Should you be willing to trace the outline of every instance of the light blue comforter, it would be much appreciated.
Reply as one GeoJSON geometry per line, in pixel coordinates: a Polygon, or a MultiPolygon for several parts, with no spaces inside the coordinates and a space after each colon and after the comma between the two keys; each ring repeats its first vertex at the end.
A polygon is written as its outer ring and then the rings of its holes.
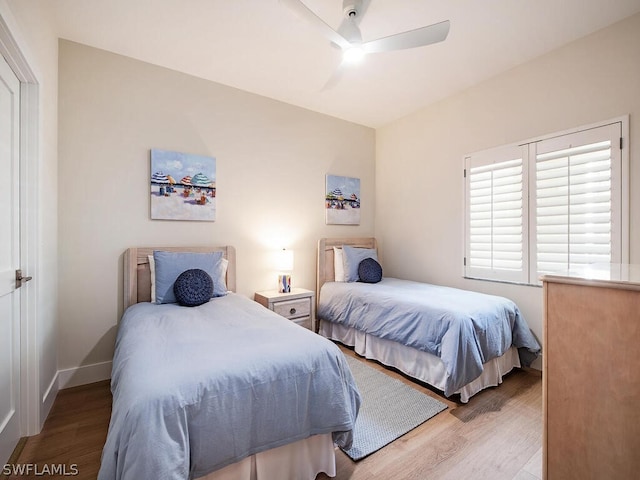
{"type": "Polygon", "coordinates": [[[99,474],[99,480],[152,480],[197,478],[253,454],[314,435],[333,432],[334,441],[341,446],[351,445],[352,433],[360,403],[360,397],[344,356],[333,343],[279,316],[245,297],[229,294],[198,307],[188,308],[176,305],[136,304],[126,311],[119,326],[112,372],[113,410],[99,474]]]}
{"type": "Polygon", "coordinates": [[[318,315],[320,319],[342,324],[380,338],[391,340],[438,356],[446,366],[448,376],[444,393],[447,397],[482,374],[483,363],[502,355],[512,346],[518,347],[522,365],[529,366],[540,352],[540,346],[514,303],[506,298],[453,288],[384,277],[378,284],[334,282],[325,283],[321,289],[318,315]]]}

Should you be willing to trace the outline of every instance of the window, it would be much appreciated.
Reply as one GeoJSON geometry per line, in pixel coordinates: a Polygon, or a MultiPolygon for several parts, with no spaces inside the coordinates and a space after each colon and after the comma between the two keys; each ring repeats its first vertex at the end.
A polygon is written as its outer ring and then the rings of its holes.
{"type": "Polygon", "coordinates": [[[526,151],[523,147],[505,147],[478,154],[474,157],[473,166],[468,166],[467,171],[468,210],[467,214],[468,238],[466,261],[466,274],[473,277],[520,282],[526,282],[526,224],[527,194],[526,185],[527,172],[525,167],[526,151]]]}
{"type": "Polygon", "coordinates": [[[618,263],[628,260],[628,244],[624,240],[628,227],[628,194],[622,180],[629,160],[622,157],[623,120],[531,141],[521,145],[501,147],[469,155],[465,159],[465,248],[464,273],[466,277],[537,285],[541,275],[592,263],[618,263]]]}

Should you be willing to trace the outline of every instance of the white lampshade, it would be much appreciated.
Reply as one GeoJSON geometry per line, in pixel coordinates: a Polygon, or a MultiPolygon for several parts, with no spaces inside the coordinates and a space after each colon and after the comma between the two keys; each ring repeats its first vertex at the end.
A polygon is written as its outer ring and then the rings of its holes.
{"type": "Polygon", "coordinates": [[[288,250],[283,248],[278,254],[276,261],[278,272],[290,272],[293,270],[294,260],[293,250],[288,250]]]}

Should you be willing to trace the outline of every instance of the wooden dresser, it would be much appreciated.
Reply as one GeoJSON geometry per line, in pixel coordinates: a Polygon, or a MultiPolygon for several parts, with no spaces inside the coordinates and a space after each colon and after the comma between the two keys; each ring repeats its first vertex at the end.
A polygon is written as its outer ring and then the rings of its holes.
{"type": "Polygon", "coordinates": [[[543,277],[544,303],[543,409],[543,478],[548,480],[631,479],[640,478],[640,265],[605,264],[586,267],[582,269],[543,277]]]}

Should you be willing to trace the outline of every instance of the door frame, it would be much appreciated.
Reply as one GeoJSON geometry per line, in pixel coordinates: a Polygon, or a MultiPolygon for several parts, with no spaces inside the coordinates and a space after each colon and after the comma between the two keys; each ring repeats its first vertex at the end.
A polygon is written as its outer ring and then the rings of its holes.
{"type": "MultiPolygon", "coordinates": [[[[27,58],[26,44],[19,36],[19,29],[9,9],[1,1],[0,6],[0,53],[5,59],[20,82],[20,182],[22,187],[20,194],[20,263],[25,275],[33,276],[33,280],[21,291],[20,314],[20,426],[21,436],[33,435],[39,433],[42,421],[40,412],[48,411],[48,407],[41,410],[39,376],[39,360],[37,336],[37,302],[39,290],[39,265],[38,250],[40,227],[38,220],[40,203],[39,198],[40,168],[39,164],[40,128],[40,82],[33,68],[33,62],[27,58]],[[30,189],[24,187],[28,184],[37,186],[30,189]]],[[[44,395],[42,403],[48,398],[44,395]]]]}

